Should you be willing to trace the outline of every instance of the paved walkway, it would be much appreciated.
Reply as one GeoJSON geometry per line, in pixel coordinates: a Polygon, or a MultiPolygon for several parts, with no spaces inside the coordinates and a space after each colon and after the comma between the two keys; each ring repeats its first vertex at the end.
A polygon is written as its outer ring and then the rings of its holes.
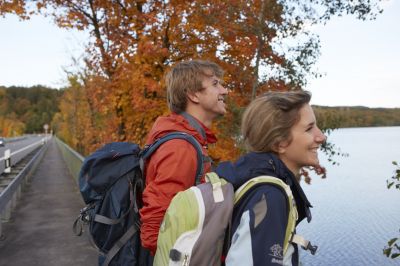
{"type": "Polygon", "coordinates": [[[17,208],[13,211],[11,221],[3,224],[3,237],[0,241],[0,265],[24,266],[29,265],[38,265],[42,266],[51,265],[59,266],[68,265],[97,265],[97,252],[89,245],[89,240],[85,235],[80,237],[75,236],[72,231],[72,225],[80,210],[84,205],[77,187],[66,166],[56,143],[52,140],[41,162],[38,166],[29,183],[24,189],[21,199],[17,203],[17,208]]]}

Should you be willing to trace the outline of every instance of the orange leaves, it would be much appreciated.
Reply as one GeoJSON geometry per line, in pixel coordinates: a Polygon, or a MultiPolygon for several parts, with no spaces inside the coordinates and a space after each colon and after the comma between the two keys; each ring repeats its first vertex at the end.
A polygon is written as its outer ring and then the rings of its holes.
{"type": "Polygon", "coordinates": [[[18,16],[23,19],[29,19],[29,17],[26,11],[25,6],[26,6],[25,1],[21,0],[2,0],[0,4],[0,15],[3,16],[8,13],[14,14],[18,16]]]}
{"type": "Polygon", "coordinates": [[[194,58],[208,59],[221,65],[226,71],[226,86],[231,90],[229,114],[223,119],[218,121],[214,128],[221,142],[211,152],[217,160],[233,159],[240,151],[236,144],[239,137],[238,129],[240,120],[241,108],[249,103],[253,91],[260,93],[268,89],[268,78],[260,77],[258,66],[260,62],[266,62],[275,60],[270,42],[276,35],[276,28],[267,27],[263,17],[270,19],[279,28],[280,5],[273,1],[244,1],[240,0],[211,2],[203,0],[185,1],[181,0],[165,1],[114,1],[40,0],[41,8],[53,15],[60,27],[71,27],[88,30],[91,37],[86,56],[86,68],[80,83],[72,82],[63,99],[62,108],[62,115],[58,118],[64,127],[70,127],[69,139],[76,145],[83,145],[82,149],[86,152],[99,143],[120,140],[125,140],[143,143],[146,135],[156,117],[167,112],[165,87],[163,77],[171,65],[177,62],[194,58]]]}

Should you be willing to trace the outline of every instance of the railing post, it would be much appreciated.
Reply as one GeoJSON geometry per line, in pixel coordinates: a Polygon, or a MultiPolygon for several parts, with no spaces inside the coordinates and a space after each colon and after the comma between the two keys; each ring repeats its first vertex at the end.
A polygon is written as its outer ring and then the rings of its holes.
{"type": "Polygon", "coordinates": [[[5,168],[4,173],[10,173],[11,171],[11,153],[10,149],[6,149],[8,150],[5,150],[4,155],[5,168]]]}
{"type": "Polygon", "coordinates": [[[11,205],[11,209],[14,210],[16,208],[17,204],[17,194],[15,190],[14,193],[13,192],[11,203],[12,203],[11,205]]]}
{"type": "Polygon", "coordinates": [[[18,187],[16,193],[17,200],[21,198],[22,191],[22,187],[24,183],[25,182],[21,182],[21,183],[18,187]]]}
{"type": "Polygon", "coordinates": [[[2,213],[0,213],[0,240],[2,240],[2,213]]]}
{"type": "Polygon", "coordinates": [[[7,222],[9,221],[11,217],[12,201],[12,200],[8,202],[6,206],[1,215],[2,221],[7,222]]]}

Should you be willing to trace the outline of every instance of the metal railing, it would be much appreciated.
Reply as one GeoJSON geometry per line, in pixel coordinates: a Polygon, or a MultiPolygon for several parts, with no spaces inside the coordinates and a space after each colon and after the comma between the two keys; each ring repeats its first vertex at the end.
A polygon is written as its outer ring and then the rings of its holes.
{"type": "Polygon", "coordinates": [[[36,149],[45,143],[49,138],[50,137],[44,137],[42,139],[16,151],[10,152],[10,157],[6,159],[6,155],[0,158],[0,174],[4,173],[5,167],[5,160],[9,159],[11,167],[17,164],[18,163],[25,157],[34,150],[36,149]]]}
{"type": "Polygon", "coordinates": [[[80,154],[78,153],[58,138],[56,136],[55,138],[63,156],[65,163],[66,163],[71,174],[74,178],[77,183],[78,183],[79,172],[84,160],[84,157],[80,154]]]}
{"type": "MultiPolygon", "coordinates": [[[[12,209],[16,208],[17,199],[20,197],[23,185],[25,184],[39,163],[44,154],[44,153],[47,148],[47,141],[43,141],[42,146],[38,152],[34,155],[21,171],[18,172],[16,176],[11,179],[7,185],[0,190],[0,237],[1,235],[1,221],[8,221],[10,218],[12,209]]],[[[18,153],[18,158],[23,154],[27,155],[40,146],[34,145],[34,146],[31,145],[13,153],[15,157],[18,153]]]]}
{"type": "Polygon", "coordinates": [[[22,135],[24,136],[14,137],[8,138],[4,138],[5,143],[9,143],[22,140],[27,138],[29,135],[22,135]]]}

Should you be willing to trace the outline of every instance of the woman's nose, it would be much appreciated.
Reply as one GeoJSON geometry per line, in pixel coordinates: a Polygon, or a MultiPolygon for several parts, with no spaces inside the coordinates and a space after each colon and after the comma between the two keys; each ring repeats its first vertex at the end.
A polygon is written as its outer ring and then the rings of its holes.
{"type": "Polygon", "coordinates": [[[318,134],[316,138],[316,140],[318,143],[322,143],[326,141],[327,139],[327,138],[319,128],[318,129],[318,134]]]}

